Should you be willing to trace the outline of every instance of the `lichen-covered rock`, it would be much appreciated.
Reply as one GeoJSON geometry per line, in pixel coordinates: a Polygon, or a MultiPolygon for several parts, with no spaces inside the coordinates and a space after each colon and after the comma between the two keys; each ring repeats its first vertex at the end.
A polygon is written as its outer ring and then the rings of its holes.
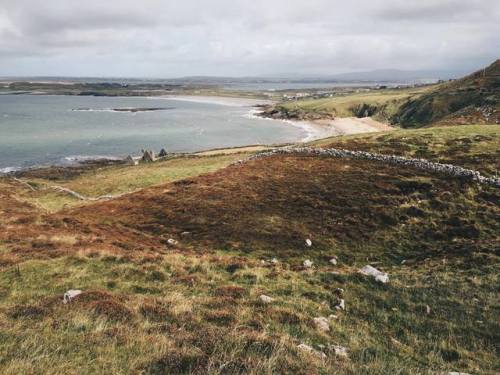
{"type": "Polygon", "coordinates": [[[323,360],[327,358],[326,354],[323,352],[319,351],[308,345],[304,344],[301,344],[297,346],[297,348],[305,352],[310,353],[314,355],[323,360]]]}
{"type": "Polygon", "coordinates": [[[329,323],[327,318],[323,317],[317,317],[313,319],[315,325],[317,329],[324,332],[328,332],[330,329],[329,323]]]}

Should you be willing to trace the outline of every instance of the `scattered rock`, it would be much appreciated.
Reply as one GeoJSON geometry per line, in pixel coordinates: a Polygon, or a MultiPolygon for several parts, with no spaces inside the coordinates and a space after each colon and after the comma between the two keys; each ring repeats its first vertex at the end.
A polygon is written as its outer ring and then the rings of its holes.
{"type": "Polygon", "coordinates": [[[309,260],[305,260],[303,263],[303,266],[306,268],[311,268],[313,266],[313,262],[309,260]]]}
{"type": "Polygon", "coordinates": [[[324,332],[328,332],[330,329],[329,323],[327,318],[323,317],[317,317],[313,319],[315,325],[317,329],[324,332]]]}
{"type": "Polygon", "coordinates": [[[460,372],[451,371],[453,372],[449,372],[448,375],[470,375],[472,374],[460,372]]]}
{"type": "Polygon", "coordinates": [[[336,257],[334,257],[330,259],[329,262],[333,265],[337,265],[338,261],[336,257]]]}
{"type": "Polygon", "coordinates": [[[80,290],[69,290],[63,294],[63,303],[66,304],[70,302],[77,296],[81,294],[83,292],[80,290]]]}
{"type": "Polygon", "coordinates": [[[277,264],[279,261],[278,262],[277,258],[272,258],[270,262],[274,264],[277,264]]]}
{"type": "Polygon", "coordinates": [[[159,153],[158,156],[159,157],[166,157],[168,155],[167,151],[163,148],[162,148],[159,153]]]}
{"type": "Polygon", "coordinates": [[[275,299],[266,295],[260,295],[259,298],[260,301],[265,304],[269,304],[273,302],[274,302],[275,299]]]}
{"type": "Polygon", "coordinates": [[[429,305],[426,305],[426,313],[428,316],[431,312],[431,309],[429,305]]]}
{"type": "Polygon", "coordinates": [[[308,345],[304,344],[301,344],[297,346],[298,348],[299,349],[305,352],[310,353],[314,355],[323,360],[327,358],[326,354],[323,352],[316,350],[312,347],[308,345]]]}
{"type": "Polygon", "coordinates": [[[174,239],[171,238],[167,240],[167,243],[170,245],[174,246],[178,244],[178,241],[174,239]]]}
{"type": "Polygon", "coordinates": [[[345,301],[344,299],[340,299],[338,303],[335,307],[335,309],[340,310],[345,310],[345,301]]]}
{"type": "Polygon", "coordinates": [[[339,318],[337,317],[339,316],[333,314],[329,315],[328,319],[331,320],[336,320],[339,318]]]}
{"type": "Polygon", "coordinates": [[[189,237],[191,234],[191,232],[186,231],[181,233],[181,237],[189,237]]]}
{"type": "Polygon", "coordinates": [[[358,271],[362,274],[365,275],[374,277],[376,281],[383,283],[387,283],[389,281],[389,277],[387,273],[384,273],[369,265],[367,265],[358,271]]]}
{"type": "Polygon", "coordinates": [[[312,242],[309,238],[305,240],[305,243],[307,247],[311,247],[312,246],[312,242]]]}

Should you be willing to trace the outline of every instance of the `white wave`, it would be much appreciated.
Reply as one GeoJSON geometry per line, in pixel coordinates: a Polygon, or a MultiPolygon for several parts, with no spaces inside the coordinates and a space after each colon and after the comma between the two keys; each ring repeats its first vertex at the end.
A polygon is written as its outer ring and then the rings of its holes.
{"type": "Polygon", "coordinates": [[[78,108],[76,109],[72,109],[69,111],[84,112],[119,112],[121,111],[115,111],[115,110],[110,108],[100,109],[82,108],[78,108]]]}
{"type": "Polygon", "coordinates": [[[191,95],[193,96],[185,95],[186,96],[178,95],[171,95],[173,96],[168,96],[148,97],[148,99],[157,99],[181,101],[209,104],[224,106],[235,107],[249,107],[257,105],[268,104],[272,103],[268,100],[264,100],[247,98],[230,97],[214,96],[203,96],[191,95]]]}
{"type": "Polygon", "coordinates": [[[122,157],[110,155],[70,155],[72,156],[67,156],[63,158],[64,161],[72,163],[78,163],[90,161],[103,160],[105,160],[116,161],[124,159],[122,157]]]}
{"type": "Polygon", "coordinates": [[[17,167],[6,167],[4,168],[0,168],[0,174],[6,174],[21,170],[21,168],[17,167]]]}
{"type": "Polygon", "coordinates": [[[264,120],[271,121],[276,121],[289,124],[302,130],[306,134],[299,142],[308,142],[313,140],[318,139],[323,137],[324,133],[323,129],[321,129],[316,125],[312,123],[304,121],[296,121],[285,119],[277,119],[262,117],[258,115],[261,111],[257,109],[253,109],[242,116],[247,118],[264,120]]]}

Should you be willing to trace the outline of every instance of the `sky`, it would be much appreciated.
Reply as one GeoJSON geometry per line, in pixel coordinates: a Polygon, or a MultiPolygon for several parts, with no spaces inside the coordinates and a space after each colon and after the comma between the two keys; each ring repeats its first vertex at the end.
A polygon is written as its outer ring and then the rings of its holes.
{"type": "Polygon", "coordinates": [[[233,0],[0,0],[0,76],[47,76],[136,77],[166,78],[199,75],[227,76],[326,75],[356,71],[367,71],[380,69],[473,71],[500,58],[500,0],[233,0]]]}

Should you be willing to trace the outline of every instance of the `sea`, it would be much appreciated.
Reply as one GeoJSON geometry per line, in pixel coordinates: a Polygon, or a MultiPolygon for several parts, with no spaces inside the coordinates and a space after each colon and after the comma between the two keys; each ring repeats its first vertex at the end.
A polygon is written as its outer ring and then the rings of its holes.
{"type": "Polygon", "coordinates": [[[142,149],[151,149],[158,152],[164,147],[168,153],[192,152],[224,147],[295,142],[307,137],[305,129],[286,122],[263,119],[253,115],[255,109],[250,103],[238,103],[215,100],[198,101],[160,97],[108,97],[41,95],[17,95],[5,94],[0,96],[0,173],[39,166],[74,164],[85,160],[123,158],[129,155],[140,155],[142,149]],[[148,111],[129,111],[129,109],[148,108],[148,111]]]}

